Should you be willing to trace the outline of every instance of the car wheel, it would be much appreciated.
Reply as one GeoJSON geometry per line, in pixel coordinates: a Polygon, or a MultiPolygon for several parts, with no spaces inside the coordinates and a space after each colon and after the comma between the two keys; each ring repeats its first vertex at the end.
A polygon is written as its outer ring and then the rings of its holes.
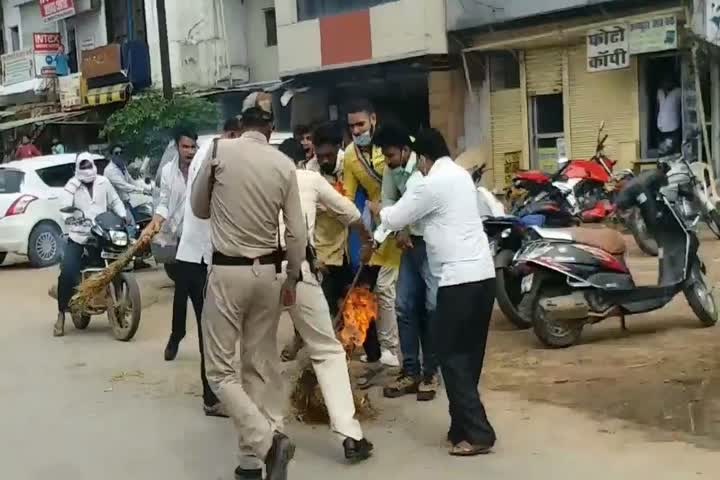
{"type": "Polygon", "coordinates": [[[55,264],[60,261],[62,254],[62,248],[61,231],[56,225],[48,223],[41,223],[32,230],[29,241],[28,250],[28,255],[31,265],[35,268],[44,268],[55,264]]]}
{"type": "Polygon", "coordinates": [[[1,266],[4,262],[6,258],[7,254],[6,252],[0,252],[0,264],[1,266]]]}

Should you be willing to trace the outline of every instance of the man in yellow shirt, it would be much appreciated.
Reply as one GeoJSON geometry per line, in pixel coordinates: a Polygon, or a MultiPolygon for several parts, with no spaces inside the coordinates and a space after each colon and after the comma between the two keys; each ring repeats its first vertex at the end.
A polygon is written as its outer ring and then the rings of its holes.
{"type": "MultiPolygon", "coordinates": [[[[370,286],[378,296],[379,312],[377,321],[372,325],[364,346],[366,354],[365,360],[369,362],[380,362],[387,366],[400,366],[396,353],[398,344],[397,325],[395,309],[396,286],[401,254],[394,237],[390,237],[380,247],[371,258],[360,283],[370,286]]],[[[357,100],[348,105],[347,110],[349,127],[354,141],[346,149],[344,159],[344,172],[343,176],[345,195],[354,201],[359,188],[367,193],[368,202],[380,204],[382,200],[382,178],[386,168],[385,159],[381,149],[372,145],[372,137],[377,126],[377,117],[373,106],[368,100],[357,100]]]]}

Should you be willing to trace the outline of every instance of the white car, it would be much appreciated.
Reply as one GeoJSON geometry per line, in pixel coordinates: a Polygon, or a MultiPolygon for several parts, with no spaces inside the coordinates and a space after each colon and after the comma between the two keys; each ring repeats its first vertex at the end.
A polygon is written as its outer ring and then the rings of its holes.
{"type": "MultiPolygon", "coordinates": [[[[9,253],[27,256],[33,267],[41,268],[55,264],[60,260],[63,246],[62,235],[65,231],[64,216],[60,212],[62,198],[68,194],[63,188],[75,172],[76,153],[40,157],[12,162],[0,165],[0,264],[9,253]]],[[[95,154],[94,158],[100,170],[104,157],[95,154]]]]}

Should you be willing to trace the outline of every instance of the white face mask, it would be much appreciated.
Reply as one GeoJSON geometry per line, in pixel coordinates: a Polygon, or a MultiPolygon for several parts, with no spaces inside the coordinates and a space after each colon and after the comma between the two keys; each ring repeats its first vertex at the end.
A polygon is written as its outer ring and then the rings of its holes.
{"type": "Polygon", "coordinates": [[[95,169],[85,169],[79,170],[76,174],[77,178],[83,183],[91,183],[95,181],[97,176],[95,169]]]}
{"type": "Polygon", "coordinates": [[[372,141],[372,136],[371,131],[369,131],[357,136],[354,136],[354,141],[357,146],[362,147],[366,147],[370,145],[372,141]]]}

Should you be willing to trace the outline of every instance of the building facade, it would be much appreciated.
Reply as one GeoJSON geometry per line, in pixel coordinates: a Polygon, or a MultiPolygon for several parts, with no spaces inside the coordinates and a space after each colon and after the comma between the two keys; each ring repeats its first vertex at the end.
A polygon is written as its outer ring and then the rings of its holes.
{"type": "Polygon", "coordinates": [[[684,34],[687,21],[685,7],[678,1],[620,1],[546,0],[535,2],[484,2],[468,12],[466,2],[448,0],[448,30],[465,45],[462,51],[466,88],[464,111],[465,148],[474,152],[475,162],[491,166],[488,184],[499,190],[507,186],[512,175],[518,168],[533,168],[551,172],[557,170],[559,158],[589,158],[594,154],[600,125],[604,123],[607,136],[606,154],[618,163],[617,168],[635,168],[656,159],[660,135],[658,129],[658,93],[666,78],[682,90],[681,125],[686,133],[702,124],[705,103],[709,114],[710,98],[698,95],[691,40],[684,34]]]}
{"type": "Polygon", "coordinates": [[[365,96],[375,103],[381,120],[394,117],[413,128],[432,124],[447,132],[451,125],[442,115],[450,98],[446,90],[449,74],[447,66],[448,45],[445,24],[445,2],[439,0],[276,0],[279,72],[281,79],[292,79],[291,87],[297,92],[291,100],[292,124],[316,124],[324,121],[344,119],[343,105],[350,99],[365,96]]]}

